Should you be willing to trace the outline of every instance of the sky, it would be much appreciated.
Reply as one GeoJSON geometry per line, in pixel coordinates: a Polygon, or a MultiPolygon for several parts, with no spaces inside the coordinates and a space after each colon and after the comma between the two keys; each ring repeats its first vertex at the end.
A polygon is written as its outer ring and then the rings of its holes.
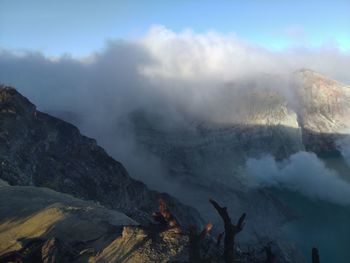
{"type": "Polygon", "coordinates": [[[136,39],[144,35],[153,25],[161,25],[175,32],[181,32],[185,30],[191,30],[197,33],[215,32],[227,35],[234,35],[247,42],[272,50],[282,50],[287,48],[301,46],[311,48],[329,46],[336,47],[345,52],[350,52],[350,0],[279,0],[214,1],[202,0],[198,1],[192,0],[160,0],[140,1],[132,0],[124,1],[114,0],[96,1],[86,0],[62,1],[34,0],[30,1],[10,0],[0,0],[0,49],[16,51],[27,50],[33,50],[41,52],[49,56],[58,56],[66,54],[76,57],[85,56],[104,47],[107,41],[119,39],[136,39]]]}

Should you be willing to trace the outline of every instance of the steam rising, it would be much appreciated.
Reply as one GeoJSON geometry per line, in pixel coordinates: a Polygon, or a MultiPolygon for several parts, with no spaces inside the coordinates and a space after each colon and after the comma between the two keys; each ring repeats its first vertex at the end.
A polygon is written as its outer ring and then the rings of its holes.
{"type": "Polygon", "coordinates": [[[282,163],[277,163],[270,155],[260,159],[248,159],[247,166],[248,174],[247,183],[254,187],[272,187],[285,188],[294,191],[299,192],[308,197],[315,200],[322,200],[343,205],[350,205],[350,184],[339,177],[335,171],[326,168],[324,164],[319,160],[314,153],[300,152],[293,155],[286,161],[282,163]]]}

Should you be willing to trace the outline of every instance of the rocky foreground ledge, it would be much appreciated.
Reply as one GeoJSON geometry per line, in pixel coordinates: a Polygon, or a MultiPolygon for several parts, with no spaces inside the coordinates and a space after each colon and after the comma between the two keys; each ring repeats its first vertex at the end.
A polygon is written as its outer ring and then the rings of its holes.
{"type": "Polygon", "coordinates": [[[59,193],[49,189],[29,186],[10,186],[0,179],[0,262],[37,262],[166,262],[177,260],[185,261],[188,256],[187,250],[188,238],[184,235],[180,235],[170,230],[164,231],[146,231],[136,222],[122,213],[107,209],[93,202],[83,201],[66,194],[59,193]]]}
{"type": "MultiPolygon", "coordinates": [[[[159,222],[147,226],[142,226],[122,213],[107,209],[93,202],[81,200],[46,188],[31,186],[11,186],[0,179],[0,262],[43,262],[47,263],[76,262],[97,262],[154,263],[170,262],[184,263],[188,262],[199,263],[224,263],[223,252],[223,243],[209,235],[210,227],[201,232],[176,226],[170,227],[159,222]]],[[[242,250],[237,248],[235,252],[237,262],[244,263],[252,263],[252,259],[262,262],[272,255],[271,244],[263,244],[242,250]]],[[[274,245],[273,250],[273,256],[277,258],[279,262],[305,262],[298,258],[293,247],[284,247],[274,245]]]]}

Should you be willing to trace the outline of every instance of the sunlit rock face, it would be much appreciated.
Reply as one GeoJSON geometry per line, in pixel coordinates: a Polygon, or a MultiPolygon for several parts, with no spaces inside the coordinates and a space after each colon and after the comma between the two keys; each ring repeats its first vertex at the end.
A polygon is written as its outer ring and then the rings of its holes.
{"type": "Polygon", "coordinates": [[[298,102],[298,107],[297,107],[300,125],[303,130],[303,142],[307,149],[315,152],[332,151],[336,149],[336,141],[350,130],[350,87],[336,81],[329,79],[322,75],[307,69],[303,69],[295,73],[298,83],[296,91],[298,102]]]}
{"type": "Polygon", "coordinates": [[[299,111],[301,124],[304,129],[308,129],[315,132],[324,133],[342,133],[345,129],[350,127],[350,119],[349,115],[350,111],[350,87],[333,80],[329,79],[324,76],[313,71],[304,69],[296,72],[296,76],[300,82],[297,91],[299,102],[299,111]]]}
{"type": "Polygon", "coordinates": [[[137,225],[137,223],[125,215],[113,210],[109,210],[102,206],[90,201],[84,201],[62,193],[56,192],[47,188],[43,188],[31,186],[10,186],[0,180],[0,255],[6,252],[17,250],[24,246],[26,240],[38,238],[48,238],[55,237],[66,242],[72,242],[91,240],[90,246],[97,250],[102,246],[106,246],[111,239],[115,238],[125,225],[137,225]]]}

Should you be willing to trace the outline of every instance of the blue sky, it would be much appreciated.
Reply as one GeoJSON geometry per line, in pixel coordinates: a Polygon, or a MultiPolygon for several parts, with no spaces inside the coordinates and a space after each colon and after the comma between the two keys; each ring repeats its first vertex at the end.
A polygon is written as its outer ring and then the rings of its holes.
{"type": "Polygon", "coordinates": [[[324,46],[336,46],[345,51],[350,51],[350,0],[317,0],[264,0],[226,1],[162,0],[138,1],[134,0],[120,1],[116,0],[94,1],[84,0],[40,1],[0,0],[0,48],[14,50],[37,50],[49,55],[60,55],[68,52],[74,56],[82,56],[102,48],[106,40],[112,40],[120,38],[129,39],[134,39],[145,34],[152,25],[162,25],[176,32],[189,28],[196,32],[204,33],[210,30],[225,34],[232,33],[245,40],[268,48],[278,50],[292,46],[306,46],[310,48],[324,46]]]}

